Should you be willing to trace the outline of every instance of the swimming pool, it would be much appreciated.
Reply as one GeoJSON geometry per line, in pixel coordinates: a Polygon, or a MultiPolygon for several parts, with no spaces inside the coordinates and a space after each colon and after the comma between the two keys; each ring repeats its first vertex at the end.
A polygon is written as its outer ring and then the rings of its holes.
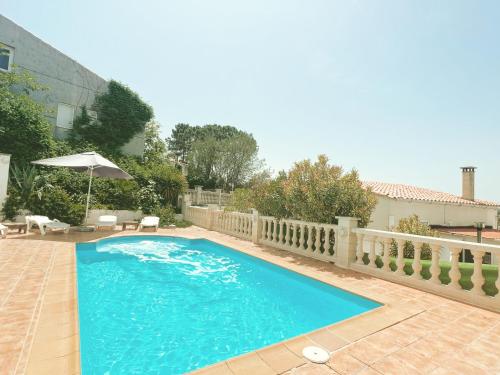
{"type": "Polygon", "coordinates": [[[180,374],[314,330],[378,307],[377,303],[274,265],[207,240],[157,236],[132,236],[110,238],[94,243],[77,243],[77,270],[82,374],[180,374]]]}

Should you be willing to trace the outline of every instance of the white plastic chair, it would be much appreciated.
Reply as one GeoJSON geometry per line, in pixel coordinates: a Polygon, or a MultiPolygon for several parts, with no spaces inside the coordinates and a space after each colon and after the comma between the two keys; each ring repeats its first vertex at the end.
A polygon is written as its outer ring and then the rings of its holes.
{"type": "Polygon", "coordinates": [[[6,238],[7,233],[8,229],[7,227],[1,224],[0,225],[0,234],[1,238],[6,238]]]}
{"type": "Polygon", "coordinates": [[[148,227],[152,227],[156,229],[154,230],[157,231],[159,227],[159,224],[160,218],[155,216],[145,216],[141,221],[138,229],[141,230],[148,227]]]}
{"type": "Polygon", "coordinates": [[[117,217],[113,215],[102,215],[101,217],[100,215],[95,225],[96,229],[103,227],[114,229],[114,228],[117,224],[117,217]]]}
{"type": "Polygon", "coordinates": [[[61,222],[57,219],[51,220],[47,216],[35,215],[27,216],[26,217],[27,231],[28,233],[34,223],[37,225],[40,231],[41,235],[45,235],[48,230],[54,230],[63,229],[64,233],[68,233],[70,228],[70,224],[65,223],[61,222]]]}

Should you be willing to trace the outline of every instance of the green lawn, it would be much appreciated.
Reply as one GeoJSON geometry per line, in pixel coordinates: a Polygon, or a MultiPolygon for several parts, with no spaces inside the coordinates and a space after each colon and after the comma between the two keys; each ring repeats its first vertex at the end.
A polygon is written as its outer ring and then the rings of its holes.
{"type": "MultiPolygon", "coordinates": [[[[482,287],[486,294],[492,296],[498,293],[495,283],[498,276],[498,266],[494,265],[483,264],[482,269],[483,275],[485,279],[485,283],[482,287]]],[[[473,273],[473,263],[459,263],[461,278],[459,282],[464,289],[469,290],[472,288],[473,284],[471,280],[471,277],[473,273]]],[[[451,263],[447,261],[440,261],[441,272],[439,277],[442,283],[447,284],[451,281],[449,277],[449,272],[451,268],[451,263]]],[[[430,279],[431,275],[430,271],[431,261],[429,260],[421,260],[422,268],[421,274],[424,279],[430,279]]],[[[413,274],[413,270],[411,266],[413,259],[405,259],[405,265],[404,270],[407,275],[413,274]]],[[[397,269],[395,259],[391,257],[391,261],[390,266],[393,271],[397,269]]],[[[383,263],[381,258],[377,257],[376,263],[379,268],[381,267],[383,263]]],[[[368,258],[368,254],[364,254],[363,260],[366,265],[369,261],[368,258]]]]}

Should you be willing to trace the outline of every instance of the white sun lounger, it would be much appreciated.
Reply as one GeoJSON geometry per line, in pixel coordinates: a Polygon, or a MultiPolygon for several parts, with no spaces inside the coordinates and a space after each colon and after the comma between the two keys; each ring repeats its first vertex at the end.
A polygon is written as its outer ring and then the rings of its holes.
{"type": "Polygon", "coordinates": [[[145,216],[141,221],[138,229],[141,230],[144,228],[148,227],[152,227],[156,229],[154,230],[157,231],[159,227],[159,224],[160,218],[155,216],[145,216]]]}
{"type": "Polygon", "coordinates": [[[1,224],[0,225],[0,234],[1,238],[6,238],[7,233],[8,229],[7,227],[1,224]]]}
{"type": "Polygon", "coordinates": [[[108,228],[113,229],[117,224],[117,217],[113,215],[102,215],[101,217],[100,215],[95,225],[96,229],[104,228],[108,228]]]}
{"type": "Polygon", "coordinates": [[[64,223],[56,219],[52,220],[46,216],[36,215],[32,215],[30,216],[26,216],[27,231],[29,232],[33,224],[37,225],[40,231],[41,235],[45,235],[48,230],[63,230],[65,234],[69,232],[70,224],[64,223]]]}

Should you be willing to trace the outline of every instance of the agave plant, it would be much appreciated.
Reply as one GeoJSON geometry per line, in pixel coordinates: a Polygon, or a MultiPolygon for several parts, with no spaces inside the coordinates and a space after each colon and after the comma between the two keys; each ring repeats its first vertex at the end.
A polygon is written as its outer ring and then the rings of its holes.
{"type": "Polygon", "coordinates": [[[28,165],[24,167],[18,167],[17,165],[13,165],[10,172],[9,181],[11,185],[17,192],[23,205],[27,202],[30,197],[35,193],[40,200],[44,191],[53,187],[53,186],[46,181],[45,177],[39,174],[35,166],[31,165],[28,165]]]}

